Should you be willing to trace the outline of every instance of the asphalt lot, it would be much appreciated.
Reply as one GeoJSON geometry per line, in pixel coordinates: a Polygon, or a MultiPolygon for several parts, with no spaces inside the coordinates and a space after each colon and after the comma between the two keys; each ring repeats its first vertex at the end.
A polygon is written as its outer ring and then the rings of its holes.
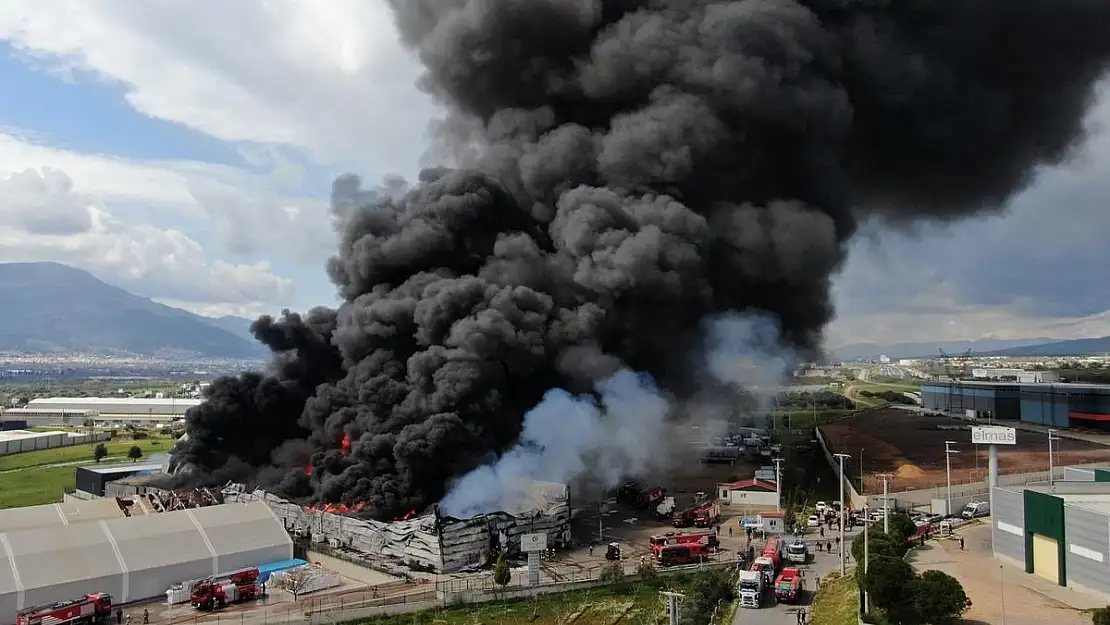
{"type": "MultiPolygon", "coordinates": [[[[820,540],[833,540],[835,551],[831,554],[824,551],[814,553],[808,565],[801,566],[804,582],[802,599],[795,605],[781,604],[768,606],[760,609],[738,608],[732,621],[733,625],[797,625],[799,609],[804,609],[808,612],[815,588],[817,577],[824,578],[830,573],[839,571],[840,556],[836,546],[835,537],[839,532],[826,530],[826,538],[820,540]]],[[[862,528],[854,527],[846,530],[844,542],[846,567],[852,567],[850,551],[851,542],[862,528]]],[[[818,533],[811,529],[804,539],[812,545],[818,538],[818,533]]],[[[792,538],[787,537],[786,542],[791,542],[792,538]]]]}

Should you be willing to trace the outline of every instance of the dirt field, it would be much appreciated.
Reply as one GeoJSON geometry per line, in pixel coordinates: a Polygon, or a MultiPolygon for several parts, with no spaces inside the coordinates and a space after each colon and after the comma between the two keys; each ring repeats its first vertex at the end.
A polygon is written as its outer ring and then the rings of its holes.
{"type": "MultiPolygon", "coordinates": [[[[833,451],[852,455],[844,468],[858,485],[859,463],[862,449],[866,492],[876,492],[882,488],[881,480],[874,475],[891,472],[895,477],[894,489],[901,491],[940,486],[946,483],[945,441],[957,441],[953,448],[961,452],[951,456],[952,482],[956,484],[983,480],[987,477],[988,453],[986,446],[973,446],[970,441],[969,422],[961,420],[922,416],[906,411],[891,409],[868,412],[820,426],[833,451]]],[[[1015,473],[1048,471],[1047,437],[1030,432],[1018,430],[1016,445],[998,445],[1000,473],[1015,473]]],[[[1110,463],[1110,447],[1064,438],[1059,441],[1054,461],[1057,466],[1103,462],[1110,463]]]]}

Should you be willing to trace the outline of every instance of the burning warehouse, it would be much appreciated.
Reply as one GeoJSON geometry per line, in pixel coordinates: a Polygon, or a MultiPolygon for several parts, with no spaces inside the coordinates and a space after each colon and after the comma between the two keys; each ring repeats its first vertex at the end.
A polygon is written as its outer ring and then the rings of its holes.
{"type": "Polygon", "coordinates": [[[248,492],[240,485],[232,485],[223,491],[226,501],[264,501],[290,531],[309,536],[311,541],[357,552],[371,561],[386,565],[397,564],[416,569],[444,573],[457,572],[468,566],[484,564],[502,550],[509,556],[519,554],[521,535],[544,532],[551,547],[557,549],[568,545],[570,540],[570,516],[569,488],[565,485],[546,482],[531,482],[528,496],[511,510],[494,512],[462,519],[444,515],[437,506],[429,513],[390,522],[384,522],[350,516],[338,507],[305,507],[261,490],[248,492]]]}

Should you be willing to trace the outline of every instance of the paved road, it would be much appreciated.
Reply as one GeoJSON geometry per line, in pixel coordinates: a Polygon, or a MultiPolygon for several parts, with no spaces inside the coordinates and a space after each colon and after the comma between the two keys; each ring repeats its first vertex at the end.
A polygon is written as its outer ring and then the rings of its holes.
{"type": "MultiPolygon", "coordinates": [[[[808,613],[814,590],[815,576],[823,578],[833,571],[839,572],[839,553],[835,547],[835,532],[826,532],[826,536],[834,541],[834,553],[830,554],[823,551],[815,554],[810,563],[803,567],[805,593],[797,605],[782,604],[756,609],[737,608],[731,625],[797,625],[797,613],[800,608],[805,608],[808,613]]],[[[850,551],[850,543],[859,531],[853,527],[853,531],[845,531],[846,567],[852,566],[850,551]]],[[[805,537],[810,543],[817,538],[817,533],[812,533],[805,537]]]]}

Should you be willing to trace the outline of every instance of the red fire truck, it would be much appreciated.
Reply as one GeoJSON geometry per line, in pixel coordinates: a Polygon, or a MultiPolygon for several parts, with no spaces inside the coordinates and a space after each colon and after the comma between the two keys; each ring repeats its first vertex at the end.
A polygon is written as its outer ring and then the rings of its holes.
{"type": "Polygon", "coordinates": [[[99,623],[103,623],[111,616],[113,608],[112,598],[110,594],[101,592],[89,594],[78,599],[48,604],[27,608],[18,612],[16,621],[17,625],[81,625],[99,623]]]}
{"type": "Polygon", "coordinates": [[[700,543],[687,543],[683,544],[673,544],[664,546],[658,551],[657,560],[664,567],[676,565],[681,565],[692,564],[706,561],[710,555],[710,551],[708,545],[700,543]]]}
{"type": "Polygon", "coordinates": [[[631,480],[624,483],[618,490],[616,494],[618,500],[626,504],[638,507],[650,507],[658,505],[666,497],[666,492],[664,488],[660,487],[649,487],[635,481],[631,480]]]}
{"type": "Polygon", "coordinates": [[[699,527],[709,527],[717,524],[720,516],[720,509],[719,505],[713,502],[705,502],[686,509],[675,514],[672,520],[674,527],[689,527],[695,525],[699,527]]]}
{"type": "Polygon", "coordinates": [[[715,549],[719,546],[719,541],[714,531],[698,532],[679,534],[671,532],[661,535],[650,536],[649,543],[653,555],[658,556],[661,550],[665,547],[672,545],[682,545],[695,544],[704,545],[708,550],[715,549]]]}
{"type": "Polygon", "coordinates": [[[225,576],[206,579],[196,583],[191,590],[191,602],[194,607],[201,610],[210,610],[222,608],[229,604],[256,599],[261,596],[261,586],[258,581],[260,574],[257,568],[239,570],[225,576]]]}

